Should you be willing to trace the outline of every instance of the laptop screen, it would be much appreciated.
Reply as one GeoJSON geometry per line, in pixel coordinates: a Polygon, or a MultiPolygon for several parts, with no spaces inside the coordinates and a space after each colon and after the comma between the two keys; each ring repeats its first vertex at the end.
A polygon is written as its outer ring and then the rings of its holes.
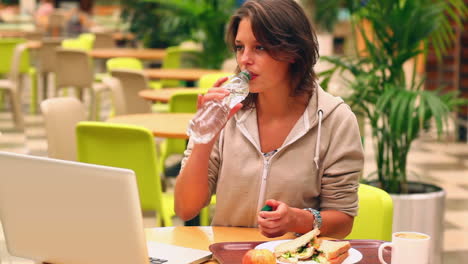
{"type": "Polygon", "coordinates": [[[122,169],[8,153],[0,151],[0,220],[3,226],[8,251],[12,255],[44,262],[73,264],[92,263],[111,263],[115,264],[148,263],[148,257],[135,176],[132,170],[122,169]]]}

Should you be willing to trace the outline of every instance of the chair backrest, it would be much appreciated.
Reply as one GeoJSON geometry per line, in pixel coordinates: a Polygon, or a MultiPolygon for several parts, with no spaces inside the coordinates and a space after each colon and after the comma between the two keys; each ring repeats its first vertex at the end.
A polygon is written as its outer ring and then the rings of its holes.
{"type": "Polygon", "coordinates": [[[199,92],[195,91],[191,92],[192,91],[188,91],[186,92],[178,92],[172,95],[169,102],[169,112],[178,113],[195,113],[197,110],[197,100],[199,92]]]}
{"type": "MultiPolygon", "coordinates": [[[[193,49],[183,48],[176,46],[166,48],[166,55],[162,63],[162,68],[168,69],[185,68],[193,68],[197,67],[201,64],[200,61],[200,51],[193,49]]],[[[184,85],[180,81],[176,80],[163,79],[161,81],[162,87],[179,87],[184,85]]]]}
{"type": "Polygon", "coordinates": [[[48,23],[49,27],[57,27],[61,29],[65,26],[65,16],[63,12],[59,10],[56,10],[50,14],[48,23]]]}
{"type": "Polygon", "coordinates": [[[354,223],[352,231],[345,239],[373,239],[390,241],[392,232],[393,202],[389,194],[378,188],[364,184],[360,184],[358,192],[359,200],[359,207],[358,216],[354,218],[354,223]]]}
{"type": "Polygon", "coordinates": [[[201,77],[200,78],[198,82],[198,87],[201,89],[207,89],[212,88],[215,82],[219,79],[223,77],[227,77],[228,76],[233,75],[233,73],[227,72],[224,72],[220,73],[216,73],[206,74],[201,77]]]}
{"type": "Polygon", "coordinates": [[[139,96],[138,92],[144,89],[148,89],[148,81],[145,76],[141,71],[137,70],[121,70],[117,69],[110,72],[112,76],[119,80],[122,94],[121,95],[117,94],[113,95],[117,97],[115,101],[118,102],[122,98],[124,102],[123,108],[116,105],[115,114],[117,115],[122,114],[151,113],[151,103],[144,99],[139,96]]]}
{"type": "Polygon", "coordinates": [[[91,60],[86,51],[71,49],[56,48],[56,84],[57,88],[68,87],[91,88],[93,81],[93,68],[91,64],[91,60]]]}
{"type": "Polygon", "coordinates": [[[38,51],[38,55],[39,69],[41,73],[55,72],[56,60],[56,50],[61,44],[61,40],[57,39],[45,39],[42,41],[42,45],[38,51]]]}
{"type": "Polygon", "coordinates": [[[156,165],[157,159],[153,136],[150,131],[142,127],[120,124],[100,122],[80,122],[77,127],[78,161],[83,162],[115,167],[131,169],[135,172],[137,179],[142,210],[156,210],[162,213],[162,189],[160,176],[156,165]]]}
{"type": "Polygon", "coordinates": [[[113,37],[112,33],[108,32],[96,32],[95,35],[95,39],[93,48],[95,49],[98,48],[114,48],[116,47],[116,43],[113,37]]]}
{"type": "Polygon", "coordinates": [[[111,90],[112,96],[112,107],[113,105],[112,111],[110,114],[111,116],[122,115],[123,115],[127,113],[126,107],[125,96],[122,86],[120,82],[117,78],[107,75],[102,78],[102,83],[111,90]]]}
{"type": "Polygon", "coordinates": [[[61,47],[68,49],[75,49],[80,50],[87,51],[91,50],[91,47],[87,41],[82,40],[78,38],[70,38],[62,40],[61,47]]]}
{"type": "Polygon", "coordinates": [[[78,40],[86,47],[86,50],[92,50],[93,48],[96,36],[95,37],[94,33],[82,33],[78,36],[78,40]]]}
{"type": "MultiPolygon", "coordinates": [[[[18,44],[25,43],[27,40],[20,38],[0,38],[0,56],[1,60],[0,67],[0,75],[4,75],[10,73],[11,68],[11,64],[15,48],[18,44]]],[[[28,73],[30,66],[30,62],[29,53],[26,49],[26,51],[22,53],[19,69],[20,73],[28,73]]]]}
{"type": "Polygon", "coordinates": [[[141,61],[135,58],[129,57],[118,57],[116,58],[112,58],[107,60],[106,65],[107,71],[110,72],[113,70],[118,69],[140,70],[144,69],[143,68],[143,65],[141,61]]]}
{"type": "Polygon", "coordinates": [[[40,105],[42,113],[44,118],[46,134],[47,134],[48,154],[49,157],[54,158],[75,161],[77,160],[76,155],[76,137],[75,133],[76,125],[80,122],[86,120],[86,111],[85,107],[78,99],[70,97],[58,97],[45,100],[40,105]]]}
{"type": "Polygon", "coordinates": [[[50,35],[53,36],[59,36],[63,34],[65,26],[66,20],[65,16],[63,12],[59,10],[54,10],[54,12],[49,16],[48,21],[48,30],[50,35]]]}
{"type": "Polygon", "coordinates": [[[22,43],[15,46],[13,54],[11,61],[10,71],[8,74],[9,79],[16,83],[19,82],[21,70],[22,57],[23,57],[27,50],[27,45],[26,43],[22,43]]]}

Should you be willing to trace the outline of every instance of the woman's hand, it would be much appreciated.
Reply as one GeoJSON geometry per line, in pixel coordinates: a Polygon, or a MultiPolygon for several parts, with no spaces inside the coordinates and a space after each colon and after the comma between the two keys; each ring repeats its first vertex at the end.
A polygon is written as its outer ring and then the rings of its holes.
{"type": "MultiPolygon", "coordinates": [[[[198,95],[197,106],[198,109],[205,103],[208,101],[215,100],[219,101],[223,100],[223,98],[229,95],[229,91],[223,88],[220,88],[221,85],[228,80],[228,77],[224,77],[217,80],[214,85],[213,88],[209,89],[207,93],[204,95],[198,95]]],[[[228,119],[229,119],[238,111],[242,108],[242,104],[240,103],[236,105],[231,109],[228,119]]]]}
{"type": "Polygon", "coordinates": [[[259,229],[262,234],[267,237],[277,237],[283,235],[288,232],[292,230],[295,224],[295,219],[294,212],[291,207],[286,204],[282,202],[270,199],[266,201],[266,204],[272,207],[274,211],[263,211],[259,212],[257,219],[259,229]]]}

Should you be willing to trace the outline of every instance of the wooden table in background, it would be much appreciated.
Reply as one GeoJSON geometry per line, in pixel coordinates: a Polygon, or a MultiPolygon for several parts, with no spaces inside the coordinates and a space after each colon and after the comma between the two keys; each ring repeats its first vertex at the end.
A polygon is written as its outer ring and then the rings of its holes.
{"type": "Polygon", "coordinates": [[[139,92],[138,95],[143,98],[150,101],[155,102],[168,103],[173,95],[180,92],[190,92],[199,93],[201,94],[206,92],[206,89],[186,88],[165,88],[161,89],[146,89],[139,92]]]}
{"type": "Polygon", "coordinates": [[[163,60],[166,54],[165,49],[140,49],[118,48],[103,48],[101,49],[94,49],[89,52],[90,56],[97,59],[106,59],[118,57],[130,57],[139,59],[144,60],[163,60]]]}
{"type": "Polygon", "coordinates": [[[153,69],[144,69],[145,75],[150,79],[174,79],[184,81],[197,81],[201,77],[206,74],[217,73],[221,73],[221,70],[201,69],[197,68],[181,69],[166,69],[157,68],[153,69]]]}
{"type": "Polygon", "coordinates": [[[148,129],[152,132],[155,137],[176,138],[184,139],[188,139],[188,135],[186,133],[189,122],[193,117],[195,113],[149,113],[147,114],[136,114],[116,116],[108,119],[107,122],[128,124],[140,126],[144,127],[148,129]]]}
{"type": "Polygon", "coordinates": [[[133,33],[125,32],[114,32],[112,35],[113,39],[116,40],[133,40],[135,39],[135,35],[133,33]]]}

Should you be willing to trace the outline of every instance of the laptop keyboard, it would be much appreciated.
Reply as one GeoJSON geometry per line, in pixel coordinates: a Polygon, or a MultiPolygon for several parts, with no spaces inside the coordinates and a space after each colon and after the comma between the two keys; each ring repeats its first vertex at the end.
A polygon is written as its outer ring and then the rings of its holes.
{"type": "Polygon", "coordinates": [[[150,260],[150,264],[162,264],[166,262],[167,262],[169,261],[164,259],[154,258],[150,257],[149,260],[150,260]]]}

